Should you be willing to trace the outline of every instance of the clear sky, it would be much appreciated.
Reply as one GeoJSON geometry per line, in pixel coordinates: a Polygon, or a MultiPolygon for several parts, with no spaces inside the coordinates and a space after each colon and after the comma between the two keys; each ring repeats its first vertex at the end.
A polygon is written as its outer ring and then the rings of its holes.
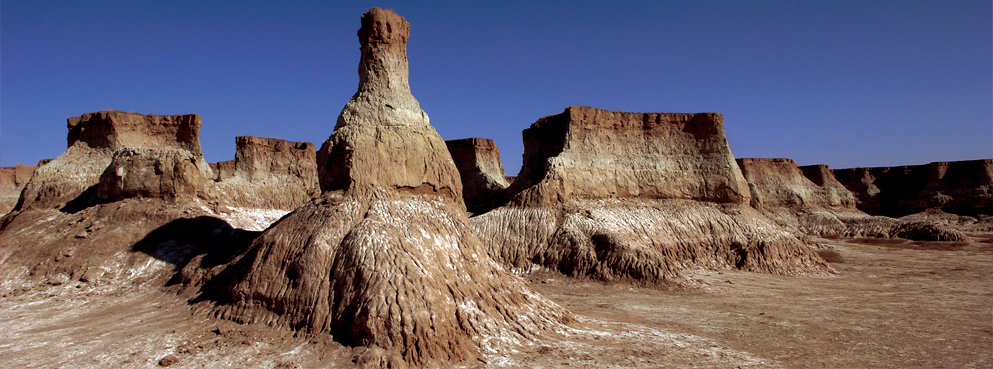
{"type": "Polygon", "coordinates": [[[989,1],[771,1],[518,2],[165,1],[1,1],[0,6],[0,166],[10,166],[58,156],[66,149],[66,117],[107,109],[159,114],[199,114],[203,119],[201,142],[208,162],[234,159],[234,136],[252,135],[322,143],[331,133],[338,113],[357,88],[359,16],[373,6],[393,9],[413,24],[408,47],[411,90],[443,138],[488,137],[497,141],[508,176],[519,171],[523,150],[521,131],[542,116],[558,113],[570,105],[586,105],[610,110],[664,112],[723,112],[728,140],[736,157],[789,157],[801,164],[827,164],[833,167],[886,166],[993,157],[993,4],[989,1]]]}

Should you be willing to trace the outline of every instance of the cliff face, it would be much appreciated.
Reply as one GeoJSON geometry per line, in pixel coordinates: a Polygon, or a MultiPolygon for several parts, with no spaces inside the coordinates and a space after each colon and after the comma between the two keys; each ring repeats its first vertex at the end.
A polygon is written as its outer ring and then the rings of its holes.
{"type": "Polygon", "coordinates": [[[951,162],[935,162],[925,165],[890,167],[834,169],[835,177],[858,197],[858,208],[868,213],[897,217],[916,213],[929,209],[940,209],[950,213],[973,216],[993,214],[993,159],[951,162]]]}
{"type": "Polygon", "coordinates": [[[463,187],[463,195],[468,211],[472,213],[481,213],[503,204],[506,200],[506,190],[510,184],[506,179],[500,158],[500,153],[493,140],[482,138],[468,138],[456,140],[449,140],[445,142],[459,172],[463,187]]]}
{"type": "Polygon", "coordinates": [[[510,188],[511,198],[509,204],[470,219],[473,226],[495,258],[514,268],[529,269],[535,264],[570,274],[606,280],[633,279],[649,283],[682,281],[681,270],[688,267],[731,268],[786,274],[829,271],[829,267],[800,240],[748,206],[751,194],[725,140],[721,114],[711,113],[687,114],[611,112],[587,107],[570,107],[563,113],[542,118],[522,133],[525,141],[524,167],[510,188]]]}
{"type": "Polygon", "coordinates": [[[19,163],[14,167],[4,167],[0,168],[0,215],[5,214],[12,210],[17,202],[21,192],[38,166],[26,166],[19,163]]]}
{"type": "Polygon", "coordinates": [[[122,148],[114,152],[111,163],[103,173],[97,186],[97,197],[106,201],[116,201],[132,197],[147,198],[158,198],[173,201],[185,199],[191,200],[203,195],[208,178],[203,176],[201,169],[202,160],[198,161],[196,157],[188,151],[180,149],[122,148]]]}
{"type": "Polygon", "coordinates": [[[752,205],[757,208],[770,207],[789,207],[799,209],[805,206],[812,207],[837,207],[855,209],[855,199],[853,194],[842,186],[827,170],[826,166],[812,166],[802,169],[796,165],[793,160],[784,158],[774,159],[741,158],[736,160],[752,192],[752,205]]]}
{"type": "Polygon", "coordinates": [[[213,174],[209,166],[203,159],[198,136],[202,123],[198,115],[147,115],[115,111],[101,111],[67,119],[68,147],[66,152],[37,170],[25,188],[15,210],[20,210],[29,207],[51,207],[62,208],[67,203],[80,197],[85,190],[96,185],[104,171],[111,163],[113,154],[116,150],[124,148],[175,149],[188,151],[197,162],[197,168],[205,178],[212,178],[213,174]]]}
{"type": "Polygon", "coordinates": [[[629,198],[676,199],[727,203],[748,204],[750,193],[734,160],[724,135],[723,116],[717,113],[682,114],[678,113],[639,113],[613,112],[593,108],[573,106],[558,114],[542,118],[523,132],[525,150],[523,167],[510,191],[515,194],[514,202],[518,204],[547,205],[570,199],[629,198]]]}
{"type": "Polygon", "coordinates": [[[248,136],[238,136],[236,140],[236,152],[234,160],[217,163],[214,167],[217,174],[215,186],[218,199],[226,205],[245,208],[260,208],[292,210],[306,202],[319,196],[315,145],[308,142],[295,142],[278,139],[248,136]]]}
{"type": "Polygon", "coordinates": [[[924,223],[913,225],[914,232],[909,232],[907,222],[883,216],[872,216],[856,209],[856,197],[840,183],[826,165],[798,167],[792,159],[766,159],[744,158],[736,160],[752,191],[752,206],[784,227],[795,228],[804,233],[818,235],[830,234],[847,236],[888,237],[910,237],[916,240],[931,240],[956,241],[965,239],[965,234],[935,223],[924,223]]]}
{"type": "Polygon", "coordinates": [[[323,194],[319,200],[308,202],[280,220],[253,241],[244,257],[238,260],[204,288],[218,300],[217,315],[241,322],[259,322],[322,334],[328,333],[346,345],[366,347],[357,360],[390,365],[445,365],[479,356],[481,341],[528,339],[572,320],[567,311],[534,293],[526,284],[491,260],[468,224],[459,175],[445,145],[409,91],[407,79],[406,43],[410,27],[406,20],[391,11],[375,8],[363,15],[359,37],[362,52],[359,90],[343,109],[332,135],[324,144],[318,156],[318,170],[323,194]]]}

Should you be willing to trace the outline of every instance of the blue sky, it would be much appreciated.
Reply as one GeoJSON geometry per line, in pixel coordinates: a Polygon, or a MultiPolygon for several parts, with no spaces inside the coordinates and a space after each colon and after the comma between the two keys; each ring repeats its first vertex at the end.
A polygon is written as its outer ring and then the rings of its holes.
{"type": "Polygon", "coordinates": [[[159,114],[199,114],[203,119],[201,142],[208,162],[234,159],[234,136],[254,135],[320,143],[331,134],[338,113],[357,88],[359,16],[373,6],[393,9],[413,24],[408,50],[411,90],[443,138],[485,137],[497,140],[508,176],[519,171],[523,149],[520,132],[542,116],[558,113],[570,105],[586,105],[614,111],[723,112],[728,140],[736,157],[789,157],[801,164],[827,164],[833,167],[886,166],[993,157],[993,4],[988,1],[842,1],[422,2],[28,1],[0,1],[0,166],[10,166],[58,156],[66,149],[66,117],[107,109],[159,114]]]}

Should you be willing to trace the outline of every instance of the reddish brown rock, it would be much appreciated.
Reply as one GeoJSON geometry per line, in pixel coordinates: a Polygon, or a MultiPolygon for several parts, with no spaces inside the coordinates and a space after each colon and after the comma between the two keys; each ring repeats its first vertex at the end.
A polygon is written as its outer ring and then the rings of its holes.
{"type": "Polygon", "coordinates": [[[496,259],[524,271],[536,266],[552,268],[567,274],[606,280],[631,279],[649,283],[682,281],[682,270],[689,267],[732,268],[785,274],[829,271],[829,267],[789,230],[780,227],[747,205],[751,195],[724,137],[722,115],[715,113],[688,114],[611,112],[587,107],[570,107],[563,113],[542,118],[523,133],[525,143],[524,166],[509,191],[513,194],[509,204],[470,219],[473,226],[496,259]]]}
{"type": "Polygon", "coordinates": [[[25,186],[18,209],[0,218],[0,278],[9,284],[61,283],[112,283],[128,286],[153,281],[162,286],[173,267],[208,245],[217,250],[226,250],[226,237],[234,230],[220,219],[206,217],[210,212],[200,200],[212,175],[208,165],[199,154],[198,133],[200,122],[197,116],[147,116],[139,114],[115,112],[85,114],[80,119],[70,119],[69,148],[59,157],[39,167],[25,186]]]}
{"type": "Polygon", "coordinates": [[[216,196],[229,206],[248,208],[282,209],[291,210],[318,196],[320,192],[317,178],[316,153],[315,145],[308,142],[295,142],[278,139],[248,136],[238,136],[236,140],[235,160],[220,162],[214,165],[216,175],[216,196]]]}
{"type": "Polygon", "coordinates": [[[131,197],[148,198],[158,198],[174,201],[185,199],[191,200],[204,195],[206,183],[209,179],[203,175],[203,170],[197,166],[205,164],[186,149],[176,149],[123,148],[115,151],[111,163],[103,173],[97,186],[97,197],[107,201],[116,201],[131,197]]]}
{"type": "Polygon", "coordinates": [[[468,211],[472,213],[482,213],[503,204],[506,200],[505,193],[510,184],[506,179],[500,158],[500,152],[493,140],[482,138],[465,138],[467,139],[449,140],[445,142],[459,172],[463,187],[463,195],[468,211]]]}
{"type": "Polygon", "coordinates": [[[26,166],[19,163],[14,167],[4,167],[0,168],[0,214],[5,214],[14,208],[17,202],[21,192],[38,166],[26,166]]]}
{"type": "Polygon", "coordinates": [[[66,119],[69,132],[67,139],[69,148],[78,144],[95,149],[107,149],[114,150],[125,147],[140,148],[175,148],[184,149],[196,156],[202,156],[199,138],[199,132],[202,125],[200,117],[194,114],[182,115],[148,115],[117,111],[101,111],[84,114],[79,117],[73,117],[66,119]]]}
{"type": "Polygon", "coordinates": [[[924,165],[889,167],[837,169],[834,174],[858,199],[858,208],[868,213],[889,216],[902,216],[916,213],[932,208],[941,209],[950,213],[973,216],[993,214],[993,159],[947,162],[935,162],[924,165]]]}
{"type": "Polygon", "coordinates": [[[479,357],[482,344],[503,345],[515,340],[532,338],[572,319],[565,310],[533,292],[525,283],[507,272],[490,258],[468,225],[458,173],[444,143],[409,91],[405,48],[410,24],[392,11],[375,8],[362,16],[360,78],[359,89],[342,111],[333,134],[322,146],[318,169],[324,193],[319,201],[308,202],[270,227],[253,242],[246,255],[221,274],[232,279],[216,279],[206,291],[218,291],[218,315],[237,321],[264,323],[308,331],[314,334],[330,334],[343,344],[367,348],[356,360],[391,366],[410,364],[437,366],[479,357]]]}
{"type": "Polygon", "coordinates": [[[66,152],[37,170],[31,181],[27,184],[17,207],[18,210],[30,207],[61,207],[80,196],[86,190],[96,185],[104,171],[111,162],[111,157],[115,150],[123,148],[180,149],[190,152],[198,161],[197,166],[205,177],[212,178],[213,174],[202,156],[198,135],[202,123],[198,115],[147,115],[115,111],[100,111],[68,119],[68,148],[66,152]]]}

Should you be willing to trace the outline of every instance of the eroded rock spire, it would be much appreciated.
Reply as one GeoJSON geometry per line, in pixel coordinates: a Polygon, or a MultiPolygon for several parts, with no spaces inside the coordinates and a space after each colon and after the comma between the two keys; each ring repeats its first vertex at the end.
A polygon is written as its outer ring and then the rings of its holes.
{"type": "Polygon", "coordinates": [[[343,344],[370,348],[361,357],[393,367],[401,363],[423,364],[456,362],[480,356],[482,343],[492,347],[555,330],[572,319],[568,312],[532,291],[528,285],[491,259],[469,226],[458,172],[445,144],[411,94],[407,82],[405,43],[409,34],[408,22],[391,11],[375,8],[363,15],[359,36],[362,46],[359,89],[342,110],[334,132],[317,155],[323,198],[296,209],[256,238],[244,257],[223,274],[233,276],[233,280],[221,282],[218,315],[242,322],[258,322],[331,335],[343,344]]]}

